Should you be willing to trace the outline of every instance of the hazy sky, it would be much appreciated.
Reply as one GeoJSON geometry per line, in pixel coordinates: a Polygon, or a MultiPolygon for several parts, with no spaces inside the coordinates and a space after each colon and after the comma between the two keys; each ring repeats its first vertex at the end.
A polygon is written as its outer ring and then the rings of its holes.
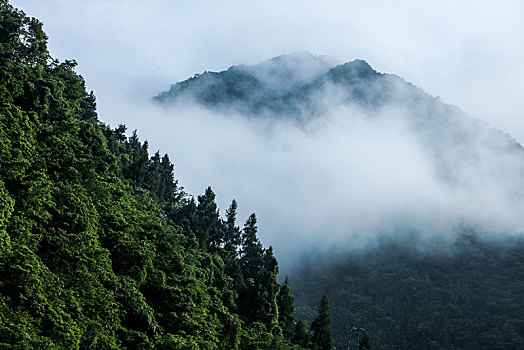
{"type": "MultiPolygon", "coordinates": [[[[207,185],[214,187],[222,214],[233,197],[239,201],[239,221],[243,221],[251,211],[258,212],[263,243],[275,245],[281,262],[289,241],[317,243],[333,240],[339,235],[385,229],[379,225],[401,225],[404,220],[413,225],[440,232],[449,228],[446,223],[473,217],[483,225],[497,220],[519,230],[524,202],[512,203],[504,193],[507,183],[522,182],[505,174],[492,176],[498,170],[498,156],[479,148],[483,164],[464,168],[469,184],[453,191],[443,187],[435,177],[434,165],[401,117],[370,124],[362,117],[348,122],[338,110],[330,114],[331,122],[312,135],[286,125],[268,135],[260,135],[260,128],[239,117],[215,116],[199,109],[162,113],[150,105],[150,98],[174,83],[206,70],[222,70],[236,64],[253,64],[281,54],[305,50],[317,55],[330,55],[342,62],[359,58],[367,61],[378,71],[395,74],[452,104],[524,141],[524,109],[522,95],[524,88],[524,2],[505,0],[495,2],[481,1],[248,1],[90,0],[15,0],[13,4],[41,20],[48,35],[51,54],[58,59],[77,59],[78,69],[97,96],[100,118],[114,126],[122,122],[150,141],[151,149],[169,153],[181,183],[192,194],[202,193],[207,185]]],[[[510,157],[502,166],[522,161],[510,157]]]]}
{"type": "Polygon", "coordinates": [[[470,113],[508,132],[524,142],[524,110],[522,97],[524,89],[524,2],[520,0],[476,1],[429,0],[369,1],[294,1],[268,0],[260,1],[86,0],[14,0],[13,4],[43,21],[50,38],[50,48],[53,55],[61,59],[74,58],[79,62],[78,70],[98,96],[100,111],[103,119],[114,124],[124,119],[111,107],[118,89],[128,98],[143,99],[167,88],[169,84],[206,70],[221,70],[238,63],[255,63],[280,54],[303,50],[333,56],[344,62],[357,58],[366,59],[376,70],[396,74],[470,113]]]}

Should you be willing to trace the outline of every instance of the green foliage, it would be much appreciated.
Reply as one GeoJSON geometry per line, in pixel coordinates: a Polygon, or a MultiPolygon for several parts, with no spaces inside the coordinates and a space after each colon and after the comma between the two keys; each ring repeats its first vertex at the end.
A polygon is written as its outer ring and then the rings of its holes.
{"type": "Polygon", "coordinates": [[[213,191],[209,188],[195,200],[178,187],[169,157],[158,152],[150,157],[147,141],[141,143],[135,131],[128,139],[123,124],[113,129],[98,121],[94,94],[86,92],[84,80],[74,72],[75,61],[57,62],[49,56],[41,23],[10,6],[6,0],[0,0],[0,282],[0,349],[301,349],[293,341],[289,328],[293,301],[287,282],[283,288],[277,283],[278,265],[271,248],[264,249],[257,238],[256,217],[252,215],[243,230],[236,226],[237,203],[233,201],[223,220],[220,216],[213,191]],[[277,297],[281,288],[282,315],[279,319],[277,297]],[[286,327],[283,337],[279,323],[286,327]]]}
{"type": "Polygon", "coordinates": [[[293,342],[303,348],[308,349],[312,349],[313,347],[312,339],[312,335],[310,331],[309,332],[309,327],[306,321],[305,320],[301,320],[296,323],[296,325],[293,337],[293,342]]]}
{"type": "Polygon", "coordinates": [[[296,292],[297,309],[301,310],[306,306],[312,307],[323,292],[329,289],[332,308],[334,344],[338,348],[347,346],[349,331],[354,325],[366,329],[373,349],[389,349],[393,348],[412,349],[483,349],[504,348],[520,348],[524,346],[524,324],[521,319],[524,314],[524,304],[521,297],[524,292],[524,243],[518,240],[507,242],[484,242],[472,235],[465,235],[443,251],[437,250],[421,251],[405,242],[384,244],[374,249],[337,258],[304,262],[303,269],[291,275],[291,282],[296,292]]]}

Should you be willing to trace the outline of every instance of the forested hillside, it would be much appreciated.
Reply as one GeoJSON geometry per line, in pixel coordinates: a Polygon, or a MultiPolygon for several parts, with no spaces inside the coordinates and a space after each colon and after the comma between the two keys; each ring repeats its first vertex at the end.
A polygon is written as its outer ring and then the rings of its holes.
{"type": "MultiPolygon", "coordinates": [[[[277,57],[253,66],[234,66],[222,72],[206,72],[175,84],[155,99],[168,108],[181,108],[187,100],[208,110],[238,114],[246,120],[265,121],[256,125],[271,125],[287,137],[278,150],[284,154],[270,169],[283,167],[282,180],[301,188],[294,193],[283,186],[274,195],[294,198],[289,203],[297,212],[294,223],[299,227],[294,237],[304,251],[303,258],[289,274],[290,285],[296,293],[296,317],[312,321],[316,317],[318,300],[327,292],[332,312],[334,343],[338,349],[345,348],[359,336],[376,349],[524,349],[524,247],[522,233],[524,154],[522,146],[510,136],[427,93],[397,76],[377,72],[360,59],[330,68],[324,60],[303,54],[277,57]],[[299,80],[304,67],[313,68],[315,73],[299,80]],[[304,138],[297,138],[290,124],[298,130],[306,129],[304,138]],[[287,152],[290,144],[307,151],[287,152]],[[277,84],[280,76],[289,79],[284,85],[277,84]],[[319,134],[321,141],[309,143],[319,134]],[[313,245],[306,240],[316,237],[313,245]]],[[[280,207],[272,213],[279,215],[280,207]]]]}
{"type": "Polygon", "coordinates": [[[257,220],[253,213],[240,228],[236,218],[237,204],[234,199],[224,216],[220,216],[211,187],[195,198],[185,193],[174,178],[173,165],[168,156],[157,153],[150,157],[147,141],[141,143],[136,132],[127,138],[125,125],[113,129],[98,120],[94,94],[86,92],[84,80],[74,71],[75,61],[60,62],[50,57],[41,23],[10,6],[6,0],[0,0],[0,336],[0,349],[299,349],[301,344],[309,349],[311,335],[302,321],[295,332],[293,298],[288,283],[277,283],[278,266],[271,247],[264,249],[257,236],[257,220]]]}
{"type": "Polygon", "coordinates": [[[327,292],[331,303],[334,339],[337,348],[345,348],[350,338],[352,327],[364,328],[369,332],[373,349],[518,349],[524,348],[524,245],[520,239],[483,240],[470,232],[459,236],[454,243],[441,248],[429,247],[421,248],[417,241],[399,240],[387,242],[369,250],[313,259],[304,259],[299,268],[291,274],[290,283],[296,292],[297,316],[307,318],[309,313],[313,318],[317,299],[327,292]]]}
{"type": "MultiPolygon", "coordinates": [[[[282,284],[277,281],[279,266],[272,247],[263,247],[258,237],[257,217],[237,218],[237,201],[219,211],[214,191],[209,187],[200,195],[192,196],[177,182],[169,155],[150,152],[148,143],[122,125],[110,127],[98,119],[95,95],[87,91],[82,77],[75,72],[76,61],[60,62],[49,55],[43,24],[0,0],[0,349],[317,349],[347,348],[349,344],[368,349],[524,349],[524,245],[522,235],[524,152],[519,142],[394,75],[377,72],[362,59],[335,66],[329,58],[302,53],[280,56],[253,66],[234,66],[223,72],[206,72],[175,84],[155,98],[169,112],[188,105],[198,111],[183,116],[202,121],[219,120],[215,125],[232,126],[233,131],[220,136],[229,144],[234,135],[243,134],[227,149],[208,140],[204,153],[238,151],[241,164],[227,163],[229,180],[250,184],[256,199],[267,204],[276,232],[263,237],[281,238],[281,247],[292,247],[279,255],[291,261],[305,253],[282,284]],[[245,159],[256,160],[258,168],[245,159]]],[[[196,158],[194,162],[205,164],[203,172],[217,176],[211,165],[196,158]]],[[[207,138],[224,130],[207,130],[207,138]]]]}

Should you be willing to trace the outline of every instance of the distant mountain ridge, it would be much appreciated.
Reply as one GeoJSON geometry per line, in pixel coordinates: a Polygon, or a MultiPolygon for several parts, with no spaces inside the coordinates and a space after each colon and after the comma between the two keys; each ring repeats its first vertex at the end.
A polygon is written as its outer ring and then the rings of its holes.
{"type": "Polygon", "coordinates": [[[356,103],[369,106],[375,106],[390,102],[399,97],[394,93],[401,86],[410,94],[423,98],[427,96],[422,90],[394,75],[376,72],[365,60],[354,60],[337,66],[335,60],[326,56],[314,56],[306,51],[276,57],[255,65],[237,65],[220,72],[205,72],[178,83],[171,85],[170,89],[153,98],[160,103],[167,104],[189,99],[201,105],[212,108],[220,107],[254,115],[264,113],[291,114],[306,111],[310,113],[320,113],[323,109],[317,100],[318,95],[324,92],[326,88],[340,89],[345,92],[340,96],[345,103],[356,103]]]}
{"type": "MultiPolygon", "coordinates": [[[[213,114],[234,114],[253,119],[260,119],[277,126],[280,121],[296,122],[299,127],[321,119],[326,126],[343,120],[347,128],[354,128],[364,122],[372,137],[381,138],[380,130],[393,127],[401,130],[395,141],[409,138],[411,145],[421,156],[436,182],[442,185],[442,190],[464,202],[458,210],[464,210],[467,222],[478,216],[474,211],[464,209],[472,203],[481,203],[486,198],[495,198],[503,205],[513,202],[512,211],[524,205],[524,193],[520,179],[524,178],[524,154],[522,146],[509,135],[467,114],[455,106],[449,105],[396,75],[377,72],[365,60],[355,60],[338,65],[331,59],[302,52],[276,57],[252,66],[238,65],[221,72],[206,72],[175,84],[168,90],[156,96],[155,100],[167,108],[183,108],[184,104],[195,105],[208,109],[213,114]]],[[[491,212],[480,215],[487,225],[496,219],[491,212]]],[[[310,124],[312,128],[318,128],[317,124],[310,124]]],[[[370,139],[365,142],[376,142],[370,139]]]]}
{"type": "Polygon", "coordinates": [[[396,75],[377,72],[366,61],[358,59],[337,65],[335,59],[324,56],[315,56],[306,52],[299,52],[275,57],[255,65],[237,65],[220,72],[211,72],[207,71],[171,85],[170,89],[155,96],[154,100],[164,105],[183,103],[189,101],[208,108],[240,113],[251,116],[272,115],[296,119],[305,119],[324,114],[335,104],[358,106],[370,110],[376,110],[386,105],[394,105],[419,110],[420,114],[427,115],[464,114],[455,107],[446,104],[396,75]]]}

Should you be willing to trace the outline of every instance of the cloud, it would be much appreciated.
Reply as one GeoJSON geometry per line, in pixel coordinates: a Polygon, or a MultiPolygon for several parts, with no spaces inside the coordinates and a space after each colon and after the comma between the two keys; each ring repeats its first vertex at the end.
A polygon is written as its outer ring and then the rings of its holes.
{"type": "Polygon", "coordinates": [[[420,240],[451,239],[463,228],[474,229],[490,238],[521,234],[524,221],[520,214],[524,209],[522,182],[524,167],[522,149],[505,135],[455,109],[437,109],[429,97],[413,108],[408,92],[399,83],[396,90],[400,104],[388,104],[377,110],[342,104],[336,87],[328,85],[323,92],[315,97],[326,109],[321,116],[304,125],[291,118],[270,116],[255,119],[239,114],[208,109],[188,103],[162,108],[157,105],[122,105],[127,116],[147,116],[146,133],[155,132],[156,143],[169,152],[175,163],[177,177],[190,193],[199,194],[210,184],[217,194],[219,205],[224,210],[234,197],[239,203],[239,223],[252,212],[258,213],[262,242],[274,246],[281,265],[286,269],[298,255],[313,248],[319,251],[342,247],[357,249],[373,244],[382,238],[415,234],[420,240]]]}

